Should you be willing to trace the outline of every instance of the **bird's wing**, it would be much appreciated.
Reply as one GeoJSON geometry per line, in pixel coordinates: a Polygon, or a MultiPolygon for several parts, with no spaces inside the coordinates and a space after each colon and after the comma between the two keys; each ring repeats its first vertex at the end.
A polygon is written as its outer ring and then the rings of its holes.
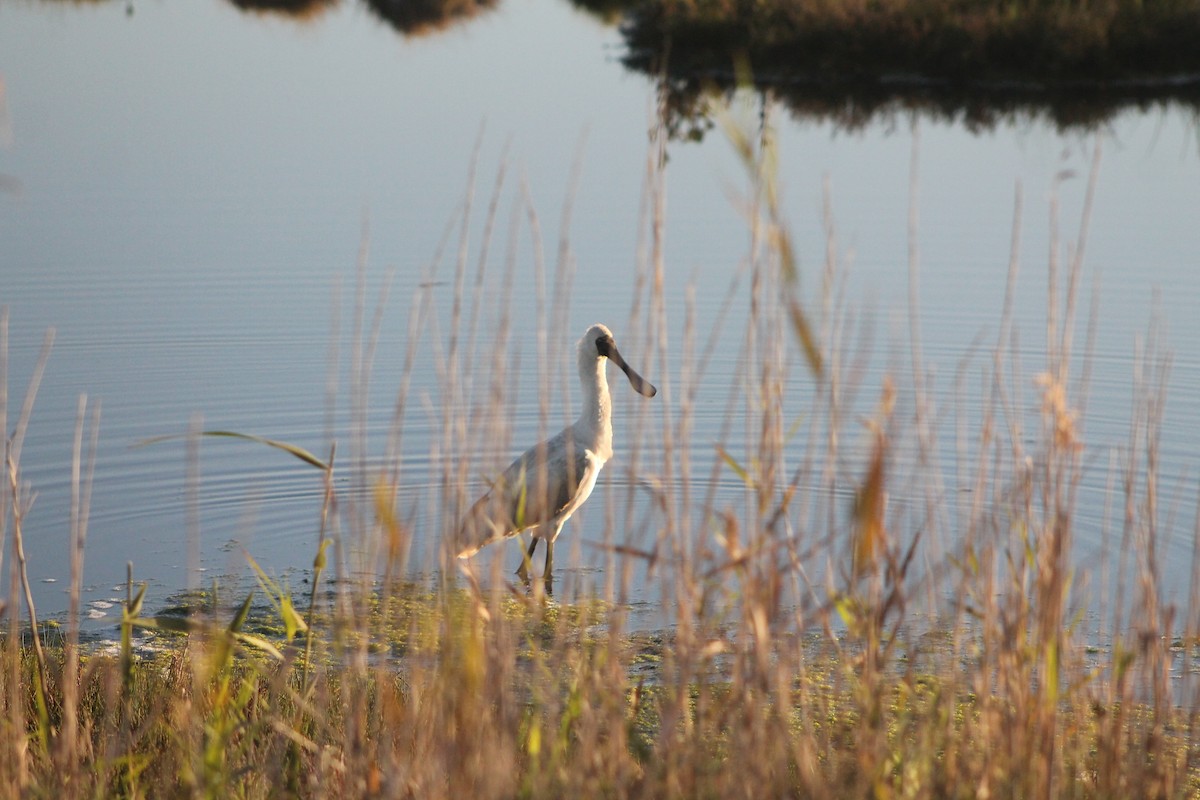
{"type": "Polygon", "coordinates": [[[580,485],[590,482],[590,471],[596,467],[583,445],[576,442],[572,430],[568,428],[549,440],[528,450],[514,461],[495,482],[487,493],[471,507],[460,531],[459,557],[467,557],[488,543],[552,521],[569,508],[573,512],[580,485]]]}

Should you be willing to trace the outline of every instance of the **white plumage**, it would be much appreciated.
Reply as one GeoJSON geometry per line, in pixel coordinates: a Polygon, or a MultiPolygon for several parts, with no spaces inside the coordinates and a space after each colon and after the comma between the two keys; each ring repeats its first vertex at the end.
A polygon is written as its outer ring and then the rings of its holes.
{"type": "Polygon", "coordinates": [[[553,545],[566,522],[591,494],[600,471],[612,454],[611,398],[606,375],[606,365],[610,360],[623,370],[635,390],[647,397],[653,397],[657,390],[626,363],[617,349],[610,330],[601,323],[589,328],[577,345],[577,358],[584,405],[577,421],[551,438],[529,449],[514,461],[470,509],[460,531],[458,558],[468,558],[491,542],[531,529],[533,537],[527,556],[523,560],[517,574],[527,580],[529,563],[540,539],[547,540],[545,575],[549,580],[553,563],[553,545]]]}

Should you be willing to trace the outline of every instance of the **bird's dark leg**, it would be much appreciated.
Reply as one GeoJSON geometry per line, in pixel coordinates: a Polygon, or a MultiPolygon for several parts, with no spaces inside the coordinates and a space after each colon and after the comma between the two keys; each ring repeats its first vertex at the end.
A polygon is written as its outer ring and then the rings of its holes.
{"type": "Polygon", "coordinates": [[[553,561],[554,539],[547,540],[544,574],[545,587],[547,595],[552,595],[553,591],[553,561]]]}
{"type": "Polygon", "coordinates": [[[538,537],[534,536],[529,547],[527,554],[524,555],[516,573],[523,583],[529,584],[529,569],[531,565],[533,556],[539,540],[538,537]]]}

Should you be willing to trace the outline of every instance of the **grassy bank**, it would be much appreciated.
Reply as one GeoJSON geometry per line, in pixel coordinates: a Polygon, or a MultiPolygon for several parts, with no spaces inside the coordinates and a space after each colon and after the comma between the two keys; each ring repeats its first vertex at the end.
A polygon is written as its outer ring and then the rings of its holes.
{"type": "MultiPolygon", "coordinates": [[[[876,380],[864,366],[872,343],[842,298],[836,226],[829,219],[826,262],[805,277],[805,295],[771,169],[770,118],[754,136],[727,127],[749,175],[740,208],[750,223],[748,256],[728,300],[747,307],[745,330],[723,331],[721,319],[686,320],[679,370],[669,375],[663,291],[664,137],[659,131],[647,160],[645,243],[632,316],[623,328],[661,388],[658,406],[620,415],[636,434],[620,465],[633,476],[590,501],[588,513],[603,514],[606,587],[598,595],[548,599],[540,587],[512,586],[505,558],[486,569],[439,549],[437,577],[413,583],[408,565],[416,515],[397,505],[401,460],[370,467],[363,425],[322,458],[294,450],[324,481],[310,594],[297,598],[264,578],[255,595],[210,602],[205,613],[151,615],[132,581],[119,643],[109,655],[80,646],[77,624],[89,496],[89,438],[99,421],[81,401],[74,469],[72,612],[59,634],[29,623],[21,543],[30,494],[20,470],[19,445],[31,417],[23,410],[11,427],[3,517],[11,551],[7,633],[0,659],[0,797],[413,797],[1180,798],[1200,795],[1200,720],[1190,673],[1198,650],[1197,604],[1170,606],[1162,584],[1158,441],[1167,364],[1152,331],[1139,357],[1128,448],[1114,463],[1115,530],[1095,583],[1113,589],[1087,605],[1088,574],[1072,557],[1085,450],[1088,327],[1077,322],[1088,200],[1074,248],[1055,241],[1049,261],[1045,357],[1028,369],[1017,358],[1011,301],[999,301],[997,334],[947,393],[972,396],[971,414],[943,406],[915,333],[898,365],[876,380]],[[631,631],[627,595],[634,570],[660,594],[665,623],[653,632],[631,631]],[[715,386],[725,399],[726,438],[715,448],[693,436],[695,408],[715,386]],[[708,376],[707,352],[713,336],[739,336],[743,346],[734,378],[708,376]],[[797,414],[791,372],[801,372],[812,391],[797,414]],[[742,489],[736,501],[718,501],[712,487],[733,478],[742,489]],[[938,462],[947,429],[958,457],[951,469],[938,462]],[[138,645],[138,631],[150,631],[159,649],[138,645]]],[[[432,319],[427,295],[412,300],[410,347],[444,322],[436,442],[440,517],[420,535],[447,542],[478,487],[477,472],[504,467],[507,424],[502,412],[513,388],[501,362],[475,356],[508,347],[510,272],[496,291],[487,278],[488,252],[470,256],[473,178],[455,263],[450,320],[432,319]]],[[[361,422],[375,334],[361,280],[351,367],[352,409],[361,422]]],[[[558,331],[570,285],[568,241],[555,276],[539,271],[536,305],[546,329],[558,331]]],[[[542,385],[555,386],[556,353],[539,342],[542,385]]],[[[505,178],[501,170],[482,226],[491,236],[505,178]]],[[[520,193],[514,219],[541,229],[520,193]]],[[[558,421],[557,394],[546,392],[544,422],[558,421]]],[[[387,452],[401,453],[402,411],[387,452]]],[[[1020,270],[1015,230],[1009,285],[1020,270]]],[[[408,404],[405,366],[396,407],[408,404]]]]}
{"type": "MultiPolygon", "coordinates": [[[[900,640],[877,662],[860,638],[777,632],[769,638],[737,625],[697,636],[684,633],[620,635],[605,612],[503,599],[497,606],[457,593],[405,598],[406,614],[390,615],[392,647],[375,638],[366,660],[323,647],[306,690],[295,651],[278,660],[236,644],[225,625],[168,644],[156,656],[140,655],[127,675],[118,656],[85,656],[79,676],[70,677],[62,649],[49,647],[49,704],[42,710],[26,695],[24,732],[6,727],[7,796],[248,797],[936,797],[1018,796],[1087,797],[1192,797],[1200,790],[1196,769],[1194,712],[1119,695],[1101,699],[1087,670],[1068,668],[1057,700],[1036,686],[1037,658],[1026,648],[1000,648],[981,633],[939,631],[900,640]],[[69,712],[63,703],[65,680],[78,681],[78,705],[69,712]],[[994,688],[979,671],[1000,665],[994,688]]],[[[38,668],[27,649],[8,675],[32,687],[38,668]]]]}

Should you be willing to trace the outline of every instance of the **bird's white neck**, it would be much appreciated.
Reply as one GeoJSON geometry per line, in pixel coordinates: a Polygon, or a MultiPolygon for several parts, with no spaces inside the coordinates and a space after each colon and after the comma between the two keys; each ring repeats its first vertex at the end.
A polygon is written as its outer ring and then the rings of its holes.
{"type": "Polygon", "coordinates": [[[581,385],[583,393],[581,414],[576,424],[577,431],[588,449],[600,458],[607,460],[612,453],[611,397],[606,376],[607,359],[594,357],[581,360],[579,365],[581,385]]]}

